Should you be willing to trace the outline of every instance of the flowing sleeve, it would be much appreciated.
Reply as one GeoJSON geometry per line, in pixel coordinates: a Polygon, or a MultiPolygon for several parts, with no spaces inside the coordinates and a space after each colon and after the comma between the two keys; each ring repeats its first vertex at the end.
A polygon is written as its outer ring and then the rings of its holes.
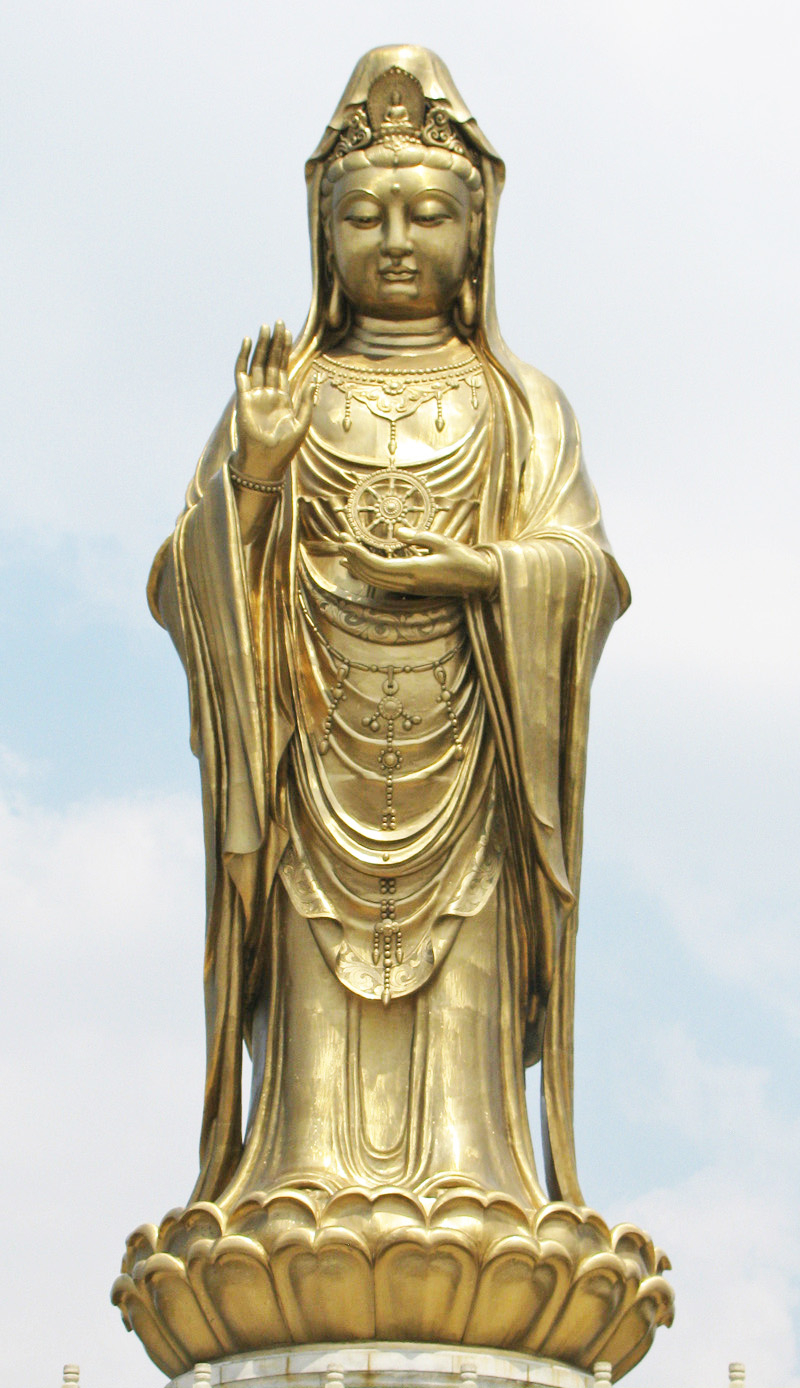
{"type": "Polygon", "coordinates": [[[264,904],[286,839],[280,809],[281,760],[291,733],[290,705],[280,697],[286,680],[280,640],[281,613],[275,581],[275,555],[283,520],[283,497],[276,498],[260,542],[245,549],[241,540],[236,503],[226,463],[234,442],[232,412],[229,406],[201,458],[174,533],[157,554],[147,592],[155,618],[169,630],[185,668],[189,690],[192,748],[200,763],[205,837],[207,910],[204,973],[207,1048],[205,1096],[200,1145],[200,1175],[191,1199],[215,1199],[233,1173],[241,1155],[241,1065],[243,1040],[247,1040],[248,996],[254,992],[267,955],[258,933],[264,929],[264,904]]]}
{"type": "Polygon", "coordinates": [[[577,423],[565,398],[551,382],[529,368],[524,372],[533,418],[533,436],[517,478],[505,485],[515,493],[504,535],[486,539],[497,561],[499,582],[495,600],[472,613],[473,638],[490,707],[509,806],[518,893],[520,949],[528,964],[521,985],[527,1016],[525,1058],[528,1064],[542,1059],[543,1124],[550,1196],[582,1203],[576,1172],[572,1109],[572,1054],[574,975],[590,684],[609,630],[631,596],[605,536],[597,498],[584,466],[577,423]]]}

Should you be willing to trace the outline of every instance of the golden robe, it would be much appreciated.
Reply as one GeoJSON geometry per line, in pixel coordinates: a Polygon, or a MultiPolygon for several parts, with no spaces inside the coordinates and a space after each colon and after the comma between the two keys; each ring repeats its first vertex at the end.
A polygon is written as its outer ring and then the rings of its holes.
{"type": "Polygon", "coordinates": [[[572,1142],[570,1113],[571,993],[589,684],[610,625],[627,599],[626,585],[610,554],[569,406],[551,381],[519,365],[525,395],[475,346],[484,389],[471,429],[460,439],[443,438],[440,454],[410,463],[433,492],[448,498],[432,524],[462,540],[490,547],[497,560],[500,587],[491,600],[444,601],[376,593],[348,577],[339,563],[336,541],[347,493],[377,461],[352,459],[334,439],[323,398],[260,540],[244,549],[226,460],[236,444],[230,408],[201,459],[184,514],[156,562],[150,588],[153,610],[172,635],[188,673],[193,746],[202,764],[209,902],[206,954],[208,1074],[199,1181],[193,1196],[231,1207],[251,1191],[301,1185],[325,1190],[388,1183],[428,1195],[455,1183],[502,1191],[535,1207],[546,1199],[536,1175],[525,1106],[524,1064],[542,1059],[551,1193],[568,1194],[572,1142]],[[239,1129],[241,1046],[246,1040],[253,1059],[252,1101],[244,1144],[239,1129]]]}
{"type": "MultiPolygon", "coordinates": [[[[610,1231],[583,1199],[577,1177],[572,1120],[573,991],[590,682],[609,630],[630,594],[608,546],[572,412],[555,384],[514,358],[501,337],[494,306],[493,245],[504,166],[465,105],[440,59],[425,49],[397,45],[364,55],[306,168],[312,259],[311,308],[289,364],[293,392],[322,373],[310,430],[251,544],[243,545],[229,465],[238,445],[234,404],[229,405],[200,460],[176,528],[155,559],[148,592],[154,616],[169,629],[188,675],[193,747],[201,764],[207,873],[205,968],[207,1059],[199,1177],[187,1209],[133,1232],[112,1297],[162,1370],[174,1376],[199,1362],[280,1345],[375,1340],[503,1347],[581,1367],[606,1359],[618,1377],[636,1363],[673,1310],[664,1254],[629,1223],[610,1231]],[[491,596],[446,600],[368,590],[341,566],[337,535],[360,524],[355,499],[387,463],[379,430],[348,432],[330,363],[367,386],[349,393],[369,410],[384,389],[348,351],[358,339],[335,313],[322,199],[325,168],[377,80],[396,66],[419,82],[430,117],[442,112],[479,166],[484,197],[472,281],[476,309],[453,320],[470,364],[456,386],[439,383],[436,419],[424,400],[404,436],[396,419],[397,465],[435,500],[415,529],[437,529],[494,554],[498,584],[491,596]],[[525,1064],[541,1065],[544,1181],[536,1173],[525,1103],[525,1064]],[[252,1054],[252,1097],[244,1139],[240,1128],[243,1046],[252,1054]]],[[[386,369],[393,381],[431,371],[410,349],[386,369]]]]}

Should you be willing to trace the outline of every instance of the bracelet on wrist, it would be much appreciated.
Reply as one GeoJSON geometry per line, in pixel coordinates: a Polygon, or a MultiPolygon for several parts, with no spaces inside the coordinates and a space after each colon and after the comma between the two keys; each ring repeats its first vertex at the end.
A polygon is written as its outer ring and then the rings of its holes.
{"type": "Polygon", "coordinates": [[[264,494],[276,495],[283,492],[283,481],[262,481],[239,472],[230,461],[228,467],[230,477],[234,486],[264,494]]]}

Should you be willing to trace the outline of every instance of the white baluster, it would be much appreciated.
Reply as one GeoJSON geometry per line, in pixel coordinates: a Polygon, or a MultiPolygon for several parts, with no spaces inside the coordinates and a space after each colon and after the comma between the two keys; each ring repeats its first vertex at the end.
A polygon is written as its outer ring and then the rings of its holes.
{"type": "Polygon", "coordinates": [[[477,1381],[477,1369],[476,1362],[471,1359],[465,1359],[462,1363],[460,1369],[460,1381],[463,1388],[475,1388],[477,1381]]]}
{"type": "Polygon", "coordinates": [[[595,1388],[609,1388],[612,1380],[612,1366],[610,1362],[601,1360],[595,1363],[592,1370],[594,1379],[595,1388]]]}
{"type": "Polygon", "coordinates": [[[79,1366],[74,1364],[67,1364],[63,1366],[63,1384],[62,1388],[79,1388],[79,1366]]]}

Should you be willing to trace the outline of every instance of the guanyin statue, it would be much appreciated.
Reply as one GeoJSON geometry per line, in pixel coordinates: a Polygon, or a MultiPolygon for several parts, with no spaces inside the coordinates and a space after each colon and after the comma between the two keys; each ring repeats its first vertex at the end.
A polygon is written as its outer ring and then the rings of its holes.
{"type": "Polygon", "coordinates": [[[271,1345],[321,1341],[424,1340],[507,1347],[585,1367],[606,1358],[620,1374],[638,1360],[673,1309],[662,1256],[632,1225],[611,1230],[585,1206],[577,1179],[572,1122],[572,1011],[589,686],[610,627],[629,602],[628,587],[608,545],[571,409],[555,384],[511,354],[499,334],[493,299],[493,242],[504,167],[433,53],[403,46],[372,51],[359,63],[307,169],[313,270],[311,311],[295,345],[281,321],[243,343],[235,366],[236,391],[198,464],[182,516],[154,562],[149,591],[153,614],[171,633],[190,682],[192,745],[201,763],[208,886],[206,949],[207,1076],[199,1177],[186,1209],[134,1233],[113,1295],[159,1365],[174,1374],[198,1361],[271,1345]],[[540,1066],[546,1171],[537,1172],[525,1104],[525,1066],[540,1066]],[[252,1054],[252,1090],[245,1134],[240,1130],[242,1047],[252,1054]]]}

